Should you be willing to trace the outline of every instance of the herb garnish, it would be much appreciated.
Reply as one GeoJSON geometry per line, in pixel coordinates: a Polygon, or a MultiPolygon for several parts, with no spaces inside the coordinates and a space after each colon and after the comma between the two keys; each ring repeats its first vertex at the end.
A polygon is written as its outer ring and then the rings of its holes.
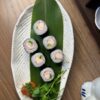
{"type": "Polygon", "coordinates": [[[57,93],[59,85],[60,84],[61,76],[66,72],[62,71],[64,72],[60,72],[57,76],[52,82],[43,84],[43,85],[35,87],[34,89],[30,83],[27,83],[23,86],[26,87],[27,90],[30,95],[30,97],[34,98],[38,98],[38,100],[56,100],[58,95],[58,91],[57,93]]]}

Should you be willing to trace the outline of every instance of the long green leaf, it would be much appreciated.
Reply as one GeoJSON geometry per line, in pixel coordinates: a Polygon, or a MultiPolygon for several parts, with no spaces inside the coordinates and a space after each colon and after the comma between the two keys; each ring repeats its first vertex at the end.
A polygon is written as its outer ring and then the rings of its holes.
{"type": "MultiPolygon", "coordinates": [[[[39,50],[38,51],[43,53],[46,58],[46,62],[45,66],[53,68],[56,75],[58,74],[58,73],[61,69],[61,65],[59,64],[54,64],[51,60],[50,55],[50,51],[46,50],[43,45],[42,42],[43,37],[39,36],[38,36],[34,33],[33,26],[36,21],[40,19],[45,21],[47,24],[49,30],[48,31],[48,35],[52,35],[56,37],[57,41],[57,46],[56,48],[62,49],[63,47],[63,21],[61,12],[59,7],[55,0],[36,0],[35,4],[33,8],[32,17],[31,33],[31,38],[33,38],[37,41],[39,46],[39,50]]],[[[41,68],[35,68],[32,64],[31,59],[30,61],[30,66],[31,76],[31,80],[36,82],[39,85],[43,84],[43,82],[40,76],[40,72],[41,68]]],[[[30,57],[30,59],[32,55],[31,53],[30,57]]]]}

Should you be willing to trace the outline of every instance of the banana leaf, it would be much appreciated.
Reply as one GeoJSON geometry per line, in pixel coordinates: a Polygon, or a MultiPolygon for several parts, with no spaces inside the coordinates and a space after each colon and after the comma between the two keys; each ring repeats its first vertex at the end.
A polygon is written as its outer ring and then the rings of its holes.
{"type": "MultiPolygon", "coordinates": [[[[38,36],[36,35],[33,29],[33,27],[34,23],[38,20],[40,20],[40,19],[45,21],[48,27],[48,31],[47,33],[48,35],[52,35],[55,36],[56,40],[57,40],[57,44],[56,48],[62,49],[63,47],[63,21],[61,11],[56,1],[54,0],[36,0],[35,4],[33,8],[32,16],[31,31],[31,38],[35,39],[38,42],[39,48],[37,52],[42,52],[44,55],[46,59],[46,62],[44,66],[47,67],[45,66],[49,67],[53,68],[53,69],[55,73],[55,78],[56,76],[61,70],[61,66],[62,66],[61,64],[57,64],[53,63],[50,57],[50,55],[51,51],[46,50],[44,47],[42,42],[43,38],[44,37],[38,36]]],[[[40,72],[42,68],[38,68],[34,67],[31,61],[31,58],[33,54],[31,54],[30,57],[30,63],[31,81],[33,81],[37,83],[37,85],[40,85],[44,83],[42,80],[40,76],[40,72]]]]}

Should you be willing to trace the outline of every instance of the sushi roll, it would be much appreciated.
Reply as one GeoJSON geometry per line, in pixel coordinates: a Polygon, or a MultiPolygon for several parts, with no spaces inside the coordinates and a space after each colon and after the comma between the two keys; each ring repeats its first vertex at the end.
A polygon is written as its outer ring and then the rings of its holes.
{"type": "Polygon", "coordinates": [[[47,25],[46,24],[43,20],[38,20],[38,22],[37,20],[33,26],[34,32],[38,35],[42,35],[46,33],[48,29],[47,25]]]}
{"type": "Polygon", "coordinates": [[[34,54],[31,59],[32,62],[35,67],[40,67],[44,65],[46,60],[45,59],[45,58],[43,54],[39,52],[39,53],[34,54]]]}
{"type": "Polygon", "coordinates": [[[50,56],[53,62],[56,63],[61,63],[62,62],[64,58],[64,54],[63,53],[60,49],[56,49],[55,51],[51,52],[50,56]]]}
{"type": "Polygon", "coordinates": [[[27,53],[31,53],[35,52],[38,48],[38,46],[35,40],[31,38],[29,38],[25,40],[23,44],[23,46],[27,53]]]}
{"type": "Polygon", "coordinates": [[[43,39],[43,44],[45,48],[49,50],[50,49],[54,49],[52,48],[56,47],[57,43],[55,37],[53,36],[48,36],[43,39]]]}
{"type": "Polygon", "coordinates": [[[40,73],[41,77],[42,78],[44,82],[49,82],[53,80],[55,75],[55,74],[52,68],[46,67],[48,68],[43,69],[40,73]]]}

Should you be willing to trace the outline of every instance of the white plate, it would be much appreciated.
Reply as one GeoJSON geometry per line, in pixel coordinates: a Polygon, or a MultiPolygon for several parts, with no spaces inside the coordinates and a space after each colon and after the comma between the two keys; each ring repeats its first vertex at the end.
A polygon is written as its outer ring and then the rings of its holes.
{"type": "MultiPolygon", "coordinates": [[[[31,100],[31,99],[27,97],[22,95],[20,91],[23,84],[30,81],[30,71],[29,56],[25,51],[23,47],[23,44],[24,40],[30,37],[31,20],[32,14],[33,5],[30,5],[30,6],[26,8],[19,18],[15,26],[13,34],[12,47],[11,64],[12,71],[15,85],[16,90],[21,100],[31,100]]],[[[62,70],[67,70],[65,74],[62,77],[60,87],[60,91],[59,96],[57,100],[60,100],[63,93],[64,89],[66,85],[67,80],[72,63],[74,51],[74,40],[72,24],[70,18],[68,14],[63,7],[59,1],[56,1],[58,4],[61,10],[63,16],[64,26],[64,31],[63,44],[64,42],[63,46],[63,50],[65,57],[64,64],[63,62],[62,70]]]]}

